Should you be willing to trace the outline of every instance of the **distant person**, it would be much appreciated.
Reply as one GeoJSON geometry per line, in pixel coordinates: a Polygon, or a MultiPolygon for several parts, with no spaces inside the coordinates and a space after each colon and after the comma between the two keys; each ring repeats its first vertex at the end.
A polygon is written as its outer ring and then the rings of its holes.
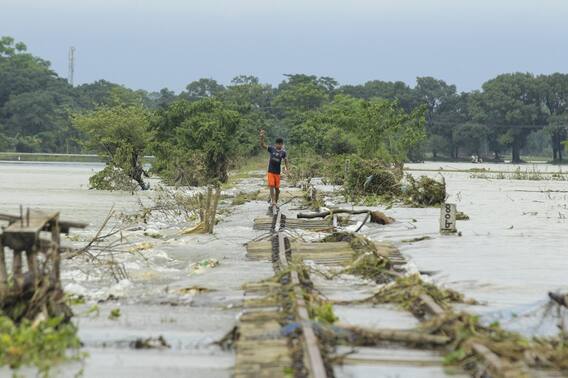
{"type": "Polygon", "coordinates": [[[268,167],[267,180],[270,193],[271,209],[273,213],[276,213],[280,190],[281,164],[283,160],[285,164],[284,173],[288,173],[288,164],[287,153],[284,147],[284,142],[282,138],[276,138],[274,145],[268,146],[265,141],[265,131],[261,129],[260,132],[260,144],[261,148],[265,149],[269,152],[270,156],[268,167]]]}

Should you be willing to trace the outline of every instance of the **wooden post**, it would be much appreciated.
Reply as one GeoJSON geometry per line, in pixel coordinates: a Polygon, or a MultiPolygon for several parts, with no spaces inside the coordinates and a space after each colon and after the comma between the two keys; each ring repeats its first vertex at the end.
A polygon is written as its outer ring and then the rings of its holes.
{"type": "Polygon", "coordinates": [[[51,227],[52,239],[53,268],[55,282],[55,286],[58,290],[61,286],[60,277],[60,236],[59,213],[53,218],[51,227]]]}
{"type": "Polygon", "coordinates": [[[35,243],[32,248],[28,250],[26,250],[26,254],[28,269],[31,275],[32,281],[34,285],[34,291],[37,287],[40,279],[37,260],[37,247],[35,243]]]}
{"type": "Polygon", "coordinates": [[[7,284],[7,274],[5,256],[3,242],[1,235],[0,237],[0,300],[4,297],[7,292],[8,285],[7,284]]]}
{"type": "Polygon", "coordinates": [[[13,257],[13,266],[14,288],[17,293],[18,293],[23,289],[24,279],[22,269],[22,250],[15,250],[13,257]]]}
{"type": "Polygon", "coordinates": [[[211,215],[209,219],[210,223],[208,227],[208,233],[213,233],[214,226],[215,224],[216,214],[218,203],[220,198],[221,190],[220,188],[216,188],[216,191],[213,204],[212,211],[211,215]]]}
{"type": "Polygon", "coordinates": [[[212,187],[208,187],[207,195],[205,203],[204,217],[203,221],[205,230],[208,231],[209,226],[210,210],[210,206],[212,194],[212,187]]]}

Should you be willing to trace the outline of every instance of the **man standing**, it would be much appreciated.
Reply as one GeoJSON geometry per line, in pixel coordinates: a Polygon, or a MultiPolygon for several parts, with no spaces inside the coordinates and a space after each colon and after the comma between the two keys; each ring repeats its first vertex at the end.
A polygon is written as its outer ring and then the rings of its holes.
{"type": "Polygon", "coordinates": [[[265,139],[265,131],[261,129],[260,132],[260,146],[268,151],[270,155],[267,177],[268,185],[270,190],[271,208],[273,213],[275,213],[278,207],[277,207],[280,191],[280,184],[281,164],[283,160],[285,164],[284,173],[288,173],[288,164],[287,153],[284,149],[283,139],[279,137],[275,140],[275,144],[271,146],[267,146],[265,139]]]}

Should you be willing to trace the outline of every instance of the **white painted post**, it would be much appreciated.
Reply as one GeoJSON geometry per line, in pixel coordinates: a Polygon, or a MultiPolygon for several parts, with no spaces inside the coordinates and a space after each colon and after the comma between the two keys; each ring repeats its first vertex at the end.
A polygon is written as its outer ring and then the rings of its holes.
{"type": "Polygon", "coordinates": [[[456,222],[456,217],[457,209],[455,204],[444,203],[441,207],[440,226],[440,231],[442,234],[453,233],[457,233],[456,222]]]}

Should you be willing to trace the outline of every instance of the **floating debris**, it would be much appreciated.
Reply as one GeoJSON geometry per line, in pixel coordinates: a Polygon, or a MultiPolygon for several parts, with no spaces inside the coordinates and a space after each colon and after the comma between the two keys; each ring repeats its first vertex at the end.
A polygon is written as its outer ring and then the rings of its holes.
{"type": "Polygon", "coordinates": [[[429,236],[420,236],[422,237],[417,237],[410,239],[406,239],[399,241],[402,243],[412,243],[427,240],[429,240],[433,239],[429,236]]]}
{"type": "Polygon", "coordinates": [[[219,261],[217,259],[213,258],[208,258],[210,259],[205,259],[200,261],[196,263],[191,263],[189,266],[189,274],[200,274],[204,272],[209,268],[213,268],[219,265],[219,261]]]}
{"type": "Polygon", "coordinates": [[[456,214],[456,220],[462,221],[469,220],[470,220],[470,217],[468,215],[461,211],[458,211],[456,214]]]}
{"type": "Polygon", "coordinates": [[[405,196],[405,203],[412,206],[425,207],[441,205],[445,201],[447,197],[445,180],[442,178],[441,182],[426,176],[421,176],[418,180],[410,175],[406,175],[406,183],[403,187],[403,192],[405,196]]]}
{"type": "Polygon", "coordinates": [[[195,286],[191,286],[193,287],[182,288],[178,289],[178,292],[183,295],[193,295],[200,294],[212,291],[214,290],[203,287],[195,286]]]}
{"type": "Polygon", "coordinates": [[[141,338],[135,340],[130,343],[130,347],[134,349],[166,349],[171,347],[166,341],[161,334],[158,338],[152,337],[143,339],[141,338]]]}
{"type": "Polygon", "coordinates": [[[115,308],[111,310],[108,317],[111,320],[115,320],[119,319],[121,315],[121,311],[120,308],[115,308]]]}
{"type": "Polygon", "coordinates": [[[151,249],[154,247],[154,244],[150,242],[141,242],[129,248],[128,251],[132,253],[146,250],[151,249]]]}

